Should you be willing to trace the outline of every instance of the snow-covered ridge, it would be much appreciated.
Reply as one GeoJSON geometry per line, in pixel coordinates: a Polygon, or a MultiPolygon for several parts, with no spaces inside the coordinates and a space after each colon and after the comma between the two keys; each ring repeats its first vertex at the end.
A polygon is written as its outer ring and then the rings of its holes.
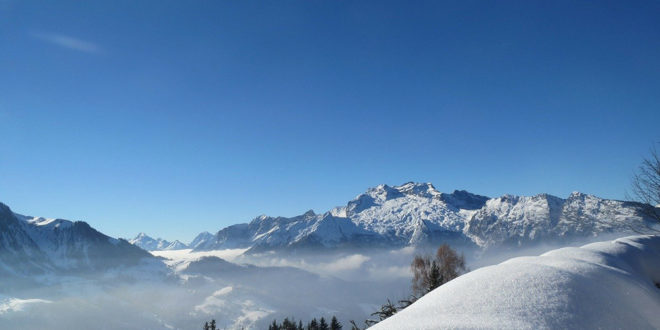
{"type": "Polygon", "coordinates": [[[0,274],[8,276],[16,276],[76,271],[97,271],[117,267],[136,265],[144,259],[154,259],[149,253],[131,245],[126,241],[113,238],[100,233],[83,221],[72,221],[60,219],[49,219],[38,217],[32,217],[13,213],[9,207],[0,202],[0,274]]]}
{"type": "Polygon", "coordinates": [[[481,268],[453,280],[426,295],[407,308],[373,327],[373,329],[438,329],[461,328],[537,329],[660,329],[660,290],[657,286],[660,281],[660,236],[633,236],[605,242],[594,243],[577,248],[564,248],[551,251],[537,257],[523,257],[511,259],[498,265],[481,268]]]}
{"type": "Polygon", "coordinates": [[[171,242],[164,239],[160,238],[155,239],[149,236],[144,233],[140,233],[134,238],[129,240],[129,244],[130,243],[148,251],[176,250],[187,249],[188,247],[187,245],[177,240],[171,242]]]}
{"type": "Polygon", "coordinates": [[[603,233],[628,232],[630,224],[639,223],[647,220],[636,203],[602,199],[597,197],[575,192],[565,199],[546,194],[528,197],[507,195],[496,198],[491,198],[470,193],[466,191],[455,191],[451,194],[438,192],[431,183],[409,183],[398,186],[378,185],[359,195],[344,206],[335,208],[322,214],[316,214],[311,210],[299,216],[290,218],[282,217],[259,216],[248,223],[229,226],[212,235],[205,233],[199,235],[191,247],[196,250],[208,250],[230,248],[249,248],[253,251],[279,249],[328,248],[364,246],[368,247],[417,245],[447,241],[482,247],[505,245],[517,246],[539,242],[546,238],[568,240],[593,237],[603,233]]]}

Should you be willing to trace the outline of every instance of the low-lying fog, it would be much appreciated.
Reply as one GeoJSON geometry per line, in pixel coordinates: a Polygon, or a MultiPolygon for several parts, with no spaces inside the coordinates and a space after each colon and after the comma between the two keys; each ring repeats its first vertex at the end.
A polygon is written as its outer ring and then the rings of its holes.
{"type": "MultiPolygon", "coordinates": [[[[41,328],[56,329],[80,329],[84,328],[107,329],[198,329],[207,321],[215,319],[220,329],[265,328],[273,319],[294,318],[306,322],[314,318],[336,316],[347,328],[349,319],[360,324],[389,299],[394,302],[408,297],[410,293],[410,263],[415,253],[433,253],[431,249],[416,251],[412,247],[394,250],[370,250],[314,255],[296,255],[277,253],[246,255],[239,249],[204,252],[185,250],[152,252],[164,262],[152,262],[141,266],[98,275],[80,274],[73,276],[40,276],[39,283],[27,289],[0,291],[0,328],[29,329],[41,328]]],[[[510,249],[484,254],[472,251],[464,251],[469,269],[474,269],[521,255],[537,255],[558,246],[546,245],[527,250],[510,249]]]]}

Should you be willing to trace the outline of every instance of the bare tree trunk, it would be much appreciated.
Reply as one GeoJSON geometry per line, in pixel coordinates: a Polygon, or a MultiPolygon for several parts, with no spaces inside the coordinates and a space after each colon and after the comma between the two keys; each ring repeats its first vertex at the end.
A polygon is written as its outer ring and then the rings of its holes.
{"type": "MultiPolygon", "coordinates": [[[[635,201],[643,204],[641,211],[646,215],[656,220],[657,224],[660,224],[660,157],[655,147],[652,147],[650,156],[643,159],[642,163],[633,177],[631,185],[632,192],[631,199],[635,201]]],[[[657,233],[659,229],[648,228],[657,233]]]]}

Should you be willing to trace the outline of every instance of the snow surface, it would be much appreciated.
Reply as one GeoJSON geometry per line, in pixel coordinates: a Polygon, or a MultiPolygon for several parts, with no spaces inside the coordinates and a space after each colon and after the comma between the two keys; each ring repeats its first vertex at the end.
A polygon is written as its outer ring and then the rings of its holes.
{"type": "Polygon", "coordinates": [[[479,269],[458,278],[429,293],[404,310],[373,327],[374,330],[385,329],[494,328],[521,329],[593,329],[597,328],[642,329],[660,329],[660,290],[656,285],[660,280],[660,236],[632,236],[611,241],[593,243],[577,248],[562,248],[548,252],[540,256],[514,258],[500,264],[479,269]]]}

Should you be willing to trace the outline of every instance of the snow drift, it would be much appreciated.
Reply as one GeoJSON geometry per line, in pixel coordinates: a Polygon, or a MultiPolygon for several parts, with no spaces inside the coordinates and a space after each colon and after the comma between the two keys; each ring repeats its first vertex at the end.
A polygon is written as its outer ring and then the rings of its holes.
{"type": "Polygon", "coordinates": [[[497,328],[537,329],[542,328],[570,329],[585,328],[660,329],[660,289],[656,286],[660,281],[660,236],[632,236],[611,241],[594,243],[577,248],[562,248],[548,252],[540,256],[514,258],[500,264],[479,269],[458,278],[431,292],[403,311],[376,325],[373,329],[497,328]]]}

